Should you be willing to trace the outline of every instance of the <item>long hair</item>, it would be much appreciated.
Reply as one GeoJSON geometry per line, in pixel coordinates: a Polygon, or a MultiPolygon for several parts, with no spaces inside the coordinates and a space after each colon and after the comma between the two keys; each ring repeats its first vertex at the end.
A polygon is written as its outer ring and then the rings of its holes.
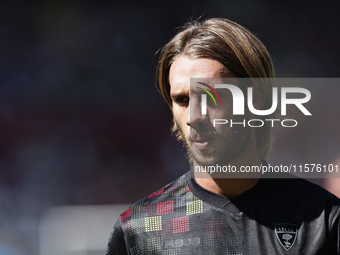
{"type": "MultiPolygon", "coordinates": [[[[214,18],[203,21],[192,21],[186,24],[179,33],[172,38],[163,48],[161,52],[157,69],[157,75],[160,91],[168,104],[172,109],[172,101],[170,95],[169,73],[171,65],[179,55],[183,55],[193,58],[206,58],[218,61],[238,77],[243,78],[275,78],[275,73],[271,58],[267,50],[260,40],[245,28],[234,22],[227,19],[217,18],[214,18]]],[[[268,122],[262,127],[256,129],[256,141],[260,158],[263,159],[268,155],[271,149],[272,139],[272,129],[268,122]]],[[[271,99],[272,83],[263,83],[260,87],[263,100],[262,104],[264,109],[270,108],[271,104],[271,99]]]]}

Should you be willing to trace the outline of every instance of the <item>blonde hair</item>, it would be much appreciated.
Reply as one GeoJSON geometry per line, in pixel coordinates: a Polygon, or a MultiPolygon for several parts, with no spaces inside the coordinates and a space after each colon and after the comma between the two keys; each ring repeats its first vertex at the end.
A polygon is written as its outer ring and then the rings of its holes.
{"type": "MultiPolygon", "coordinates": [[[[169,73],[171,65],[179,55],[184,55],[193,58],[206,58],[219,61],[221,63],[238,77],[245,78],[275,78],[275,73],[271,58],[267,50],[260,40],[245,28],[234,22],[227,19],[217,18],[213,18],[203,21],[192,21],[185,25],[180,32],[171,39],[163,48],[161,52],[157,69],[157,75],[160,91],[168,104],[172,109],[172,101],[170,95],[169,73]]],[[[268,123],[261,128],[256,129],[256,138],[259,156],[262,160],[268,155],[271,149],[272,139],[272,129],[268,123]]],[[[268,109],[271,105],[271,99],[272,83],[264,83],[259,87],[263,96],[263,109],[268,109]]]]}

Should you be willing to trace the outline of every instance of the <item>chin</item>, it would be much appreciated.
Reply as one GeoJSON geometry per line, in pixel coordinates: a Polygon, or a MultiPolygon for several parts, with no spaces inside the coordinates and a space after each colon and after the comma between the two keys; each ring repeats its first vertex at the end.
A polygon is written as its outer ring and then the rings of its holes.
{"type": "Polygon", "coordinates": [[[215,155],[211,155],[211,153],[204,155],[202,154],[204,153],[191,152],[191,157],[193,161],[200,165],[204,166],[215,165],[220,161],[221,157],[222,156],[215,155]]]}

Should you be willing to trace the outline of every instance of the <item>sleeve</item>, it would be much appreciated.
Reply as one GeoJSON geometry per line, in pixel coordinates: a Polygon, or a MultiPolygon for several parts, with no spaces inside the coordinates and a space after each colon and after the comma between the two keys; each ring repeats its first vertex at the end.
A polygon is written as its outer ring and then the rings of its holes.
{"type": "Polygon", "coordinates": [[[106,251],[106,255],[128,255],[128,253],[126,247],[124,236],[119,217],[112,230],[109,238],[107,247],[106,251]]]}

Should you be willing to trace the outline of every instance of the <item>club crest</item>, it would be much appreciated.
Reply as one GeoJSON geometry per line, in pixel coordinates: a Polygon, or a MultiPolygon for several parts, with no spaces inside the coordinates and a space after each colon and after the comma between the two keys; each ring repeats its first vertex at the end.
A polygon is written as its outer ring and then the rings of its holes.
{"type": "Polygon", "coordinates": [[[294,244],[296,240],[297,236],[297,225],[293,224],[283,223],[279,223],[281,224],[275,224],[275,233],[281,245],[287,250],[289,250],[294,244]]]}

